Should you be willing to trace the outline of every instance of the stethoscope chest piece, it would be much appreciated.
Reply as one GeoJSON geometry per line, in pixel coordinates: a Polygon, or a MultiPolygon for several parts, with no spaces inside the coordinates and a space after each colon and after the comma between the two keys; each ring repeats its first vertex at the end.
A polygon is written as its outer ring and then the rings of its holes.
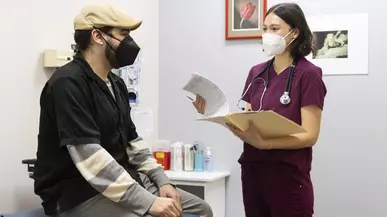
{"type": "Polygon", "coordinates": [[[291,99],[288,92],[284,92],[282,96],[280,97],[280,101],[282,105],[288,105],[291,101],[291,99]]]}

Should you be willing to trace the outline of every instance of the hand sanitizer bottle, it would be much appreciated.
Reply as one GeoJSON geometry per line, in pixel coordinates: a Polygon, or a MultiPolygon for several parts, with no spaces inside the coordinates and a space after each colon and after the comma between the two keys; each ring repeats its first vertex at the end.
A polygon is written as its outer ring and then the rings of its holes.
{"type": "Polygon", "coordinates": [[[207,172],[212,172],[213,170],[213,160],[211,151],[210,147],[206,147],[204,153],[204,170],[207,172]]]}

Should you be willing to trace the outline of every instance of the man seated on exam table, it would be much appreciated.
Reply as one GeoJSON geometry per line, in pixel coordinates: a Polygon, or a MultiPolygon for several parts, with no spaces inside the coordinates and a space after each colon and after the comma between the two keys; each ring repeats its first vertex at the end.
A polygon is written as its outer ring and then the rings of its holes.
{"type": "Polygon", "coordinates": [[[35,193],[43,199],[42,204],[47,215],[58,217],[87,217],[140,217],[144,216],[181,217],[184,212],[209,217],[213,216],[212,211],[207,203],[193,195],[173,187],[161,166],[157,164],[145,141],[137,135],[136,128],[130,117],[130,108],[126,86],[122,79],[111,73],[111,69],[132,65],[141,49],[130,36],[130,32],[138,28],[141,23],[113,6],[102,4],[87,5],[74,20],[75,40],[78,52],[72,61],[55,72],[46,84],[42,92],[40,101],[41,109],[37,157],[34,174],[35,186],[35,193]]]}

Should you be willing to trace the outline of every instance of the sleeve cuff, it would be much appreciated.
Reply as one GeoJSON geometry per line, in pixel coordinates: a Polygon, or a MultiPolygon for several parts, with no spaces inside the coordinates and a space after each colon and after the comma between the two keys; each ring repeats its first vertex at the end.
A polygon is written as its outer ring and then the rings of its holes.
{"type": "Polygon", "coordinates": [[[145,189],[139,185],[135,185],[137,186],[133,186],[136,188],[131,196],[132,200],[131,208],[136,209],[132,211],[134,211],[142,216],[145,216],[148,212],[150,208],[156,199],[157,197],[149,192],[145,189]]]}
{"type": "Polygon", "coordinates": [[[164,171],[163,168],[159,167],[150,172],[149,175],[150,179],[155,183],[158,188],[159,188],[167,184],[172,184],[172,183],[164,171]]]}
{"type": "Polygon", "coordinates": [[[100,140],[96,138],[74,138],[72,139],[63,139],[60,141],[60,145],[63,146],[71,145],[75,145],[92,144],[100,144],[100,140]]]}

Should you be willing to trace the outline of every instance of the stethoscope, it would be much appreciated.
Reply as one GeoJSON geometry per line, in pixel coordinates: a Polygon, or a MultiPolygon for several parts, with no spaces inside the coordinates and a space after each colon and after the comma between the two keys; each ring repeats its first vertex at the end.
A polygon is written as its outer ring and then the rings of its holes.
{"type": "MultiPolygon", "coordinates": [[[[256,75],[252,81],[251,81],[241,97],[238,102],[238,104],[247,93],[249,89],[250,89],[252,84],[258,80],[262,80],[264,83],[265,88],[264,89],[260,99],[260,106],[258,110],[259,112],[262,108],[263,100],[263,98],[267,89],[269,85],[269,79],[270,71],[269,71],[274,61],[274,58],[268,62],[261,72],[256,75]],[[261,78],[260,75],[261,75],[266,72],[266,79],[261,78]]],[[[285,88],[283,95],[279,99],[281,104],[283,105],[287,105],[291,102],[290,93],[291,88],[292,84],[293,76],[296,64],[296,60],[293,60],[292,64],[290,66],[287,80],[285,88]]],[[[245,107],[240,109],[245,110],[245,107]]]]}

